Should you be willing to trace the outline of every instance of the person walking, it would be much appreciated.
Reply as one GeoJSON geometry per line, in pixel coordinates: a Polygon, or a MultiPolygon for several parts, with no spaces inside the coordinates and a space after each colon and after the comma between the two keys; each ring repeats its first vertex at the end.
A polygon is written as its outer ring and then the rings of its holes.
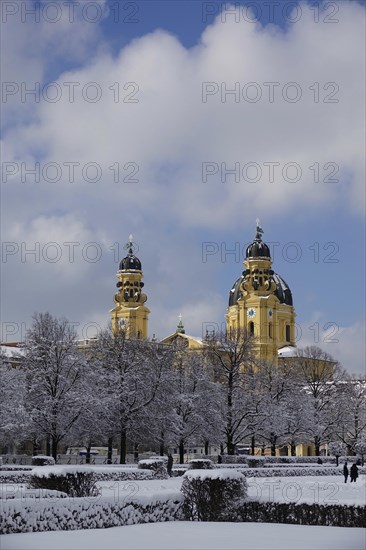
{"type": "Polygon", "coordinates": [[[172,477],[172,471],[173,461],[173,457],[171,453],[168,454],[167,468],[167,472],[170,477],[172,477]]]}
{"type": "Polygon", "coordinates": [[[345,462],[343,469],[343,474],[345,479],[345,483],[347,483],[347,479],[348,479],[349,472],[347,464],[347,462],[345,462]]]}
{"type": "Polygon", "coordinates": [[[356,480],[358,476],[358,468],[355,462],[351,467],[350,470],[350,482],[356,482],[356,480]]]}

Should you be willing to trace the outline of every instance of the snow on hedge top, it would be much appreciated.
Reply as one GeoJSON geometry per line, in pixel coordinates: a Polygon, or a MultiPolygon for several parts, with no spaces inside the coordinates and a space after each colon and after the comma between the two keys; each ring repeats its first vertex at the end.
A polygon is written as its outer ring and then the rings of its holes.
{"type": "Polygon", "coordinates": [[[156,458],[144,459],[139,461],[140,466],[141,465],[146,464],[148,465],[155,464],[158,462],[165,462],[165,457],[158,457],[156,458]]]}
{"type": "Polygon", "coordinates": [[[33,469],[32,474],[38,477],[49,477],[50,475],[61,476],[65,476],[66,474],[87,473],[92,473],[93,471],[92,469],[86,466],[68,466],[64,467],[46,466],[41,466],[33,469]]]}
{"type": "Polygon", "coordinates": [[[193,479],[191,478],[208,479],[244,479],[244,474],[236,470],[228,469],[217,469],[213,470],[209,469],[201,469],[199,470],[188,470],[184,473],[183,478],[188,478],[193,479]]]}
{"type": "Polygon", "coordinates": [[[78,473],[83,473],[87,472],[92,473],[109,473],[126,472],[131,473],[135,472],[140,474],[142,472],[136,468],[128,468],[128,470],[124,468],[112,467],[99,467],[95,468],[90,466],[78,466],[80,465],[72,466],[67,465],[65,466],[58,465],[54,466],[42,466],[34,468],[31,473],[39,477],[48,477],[52,474],[56,476],[63,476],[69,473],[73,474],[78,473]]]}

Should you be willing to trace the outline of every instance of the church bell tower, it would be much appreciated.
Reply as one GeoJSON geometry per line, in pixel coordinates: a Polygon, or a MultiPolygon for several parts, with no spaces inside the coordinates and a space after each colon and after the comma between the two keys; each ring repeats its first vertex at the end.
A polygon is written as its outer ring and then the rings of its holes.
{"type": "Polygon", "coordinates": [[[142,267],[140,260],[133,253],[134,246],[132,235],[129,235],[129,241],[125,246],[128,251],[127,256],[121,260],[117,274],[118,281],[116,285],[118,290],[114,297],[114,301],[116,305],[111,311],[112,321],[112,330],[115,335],[124,330],[128,339],[147,339],[148,335],[148,317],[150,310],[144,305],[147,300],[146,294],[142,292],[144,285],[142,267]]]}
{"type": "Polygon", "coordinates": [[[246,331],[255,337],[255,345],[259,359],[268,361],[278,364],[278,350],[285,346],[295,346],[295,313],[292,300],[291,290],[283,279],[272,270],[272,262],[269,247],[262,240],[263,231],[257,218],[256,235],[252,243],[247,247],[242,276],[235,282],[230,292],[228,308],[226,316],[227,322],[227,330],[229,334],[235,331],[246,331]]]}

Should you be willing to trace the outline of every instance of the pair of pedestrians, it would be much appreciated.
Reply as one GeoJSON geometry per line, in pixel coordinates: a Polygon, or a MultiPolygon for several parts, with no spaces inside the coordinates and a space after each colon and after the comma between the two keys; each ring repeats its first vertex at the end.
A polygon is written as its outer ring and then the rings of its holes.
{"type": "Polygon", "coordinates": [[[358,476],[358,468],[355,462],[351,467],[350,470],[348,469],[347,462],[345,462],[343,469],[343,474],[345,479],[345,483],[347,483],[347,480],[350,473],[350,482],[356,482],[356,480],[358,476]]]}

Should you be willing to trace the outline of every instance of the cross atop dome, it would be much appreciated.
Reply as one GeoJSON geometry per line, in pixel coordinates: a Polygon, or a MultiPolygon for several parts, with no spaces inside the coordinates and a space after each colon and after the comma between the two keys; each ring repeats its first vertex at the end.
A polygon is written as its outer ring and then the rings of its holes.
{"type": "Polygon", "coordinates": [[[179,321],[176,332],[178,333],[185,334],[185,331],[184,326],[182,322],[182,314],[180,313],[178,317],[179,321]]]}
{"type": "Polygon", "coordinates": [[[129,255],[130,254],[133,254],[133,246],[134,248],[133,240],[133,236],[131,233],[129,236],[129,241],[124,245],[124,249],[128,250],[129,255]]]}
{"type": "Polygon", "coordinates": [[[128,251],[128,255],[121,260],[119,268],[121,270],[137,270],[141,271],[142,269],[141,263],[139,259],[134,255],[134,251],[139,248],[137,246],[133,241],[133,235],[130,233],[128,242],[124,245],[123,249],[128,251]]]}
{"type": "Polygon", "coordinates": [[[256,218],[256,240],[262,240],[262,235],[264,232],[261,226],[260,227],[260,222],[259,218],[256,218]]]}

